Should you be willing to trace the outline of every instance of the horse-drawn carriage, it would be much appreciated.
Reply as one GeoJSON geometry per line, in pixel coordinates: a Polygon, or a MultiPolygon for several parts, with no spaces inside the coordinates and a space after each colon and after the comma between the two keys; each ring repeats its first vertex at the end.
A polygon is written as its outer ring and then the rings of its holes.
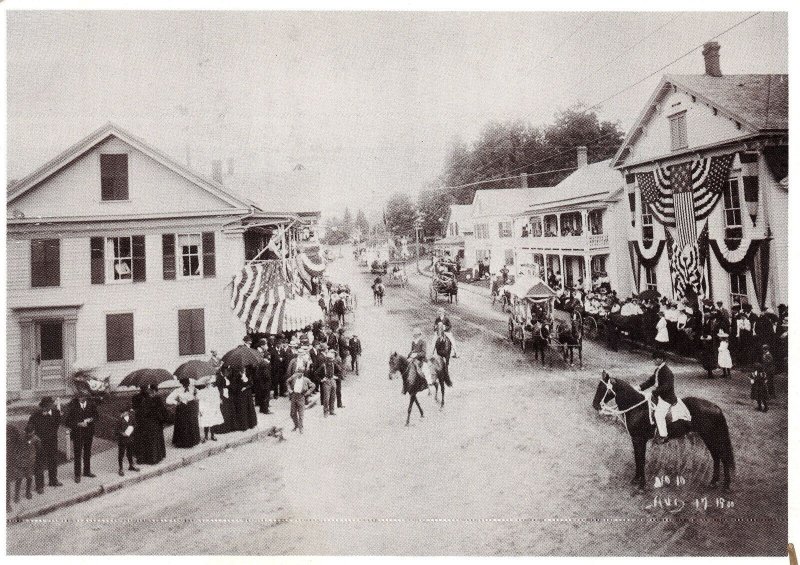
{"type": "Polygon", "coordinates": [[[386,281],[388,286],[398,286],[404,288],[408,282],[408,276],[406,270],[406,263],[402,261],[393,261],[389,263],[386,281]]]}
{"type": "Polygon", "coordinates": [[[569,312],[555,309],[556,293],[540,279],[536,278],[519,279],[514,285],[506,287],[509,298],[511,313],[508,323],[510,340],[514,343],[518,342],[524,352],[529,344],[548,345],[557,351],[571,365],[574,361],[574,352],[578,352],[579,362],[582,368],[582,352],[583,322],[579,309],[569,312]]]}
{"type": "Polygon", "coordinates": [[[438,303],[439,297],[444,296],[448,298],[451,303],[458,303],[458,283],[453,273],[447,270],[440,272],[434,272],[429,289],[430,300],[434,303],[438,303]]]}
{"type": "Polygon", "coordinates": [[[375,259],[371,264],[370,269],[372,274],[383,275],[387,274],[388,268],[388,261],[384,260],[385,261],[380,261],[379,259],[375,259]]]}

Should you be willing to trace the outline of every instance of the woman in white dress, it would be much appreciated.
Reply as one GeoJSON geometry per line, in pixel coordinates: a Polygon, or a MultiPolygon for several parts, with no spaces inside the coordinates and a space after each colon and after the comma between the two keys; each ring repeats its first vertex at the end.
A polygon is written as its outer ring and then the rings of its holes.
{"type": "Polygon", "coordinates": [[[659,317],[656,327],[657,332],[655,339],[657,347],[661,350],[665,350],[669,341],[669,338],[667,322],[665,315],[663,311],[659,311],[658,315],[659,317]]]}
{"type": "Polygon", "coordinates": [[[722,370],[722,376],[725,378],[729,378],[731,374],[732,360],[729,349],[728,338],[728,334],[721,329],[718,334],[720,342],[718,349],[718,365],[722,370]]]}
{"type": "Polygon", "coordinates": [[[215,378],[210,376],[201,379],[196,383],[197,393],[197,398],[199,402],[199,424],[203,431],[203,437],[200,442],[205,443],[209,438],[209,432],[211,441],[217,441],[213,429],[214,426],[218,426],[223,424],[224,420],[221,408],[221,401],[220,394],[217,388],[210,385],[215,378]]]}

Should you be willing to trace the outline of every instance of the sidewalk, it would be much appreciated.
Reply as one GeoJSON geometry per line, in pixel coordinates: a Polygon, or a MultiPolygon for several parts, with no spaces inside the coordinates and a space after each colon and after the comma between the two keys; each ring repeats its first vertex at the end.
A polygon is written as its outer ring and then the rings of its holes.
{"type": "MultiPolygon", "coordinates": [[[[92,469],[97,478],[85,478],[77,485],[73,479],[72,461],[59,465],[59,479],[64,485],[60,487],[45,486],[44,494],[34,494],[31,500],[24,499],[24,487],[19,504],[12,504],[12,511],[7,514],[7,524],[35,518],[50,512],[88,500],[172,471],[239,446],[273,437],[278,441],[283,441],[283,431],[276,423],[286,421],[285,416],[288,411],[288,401],[284,397],[270,402],[275,407],[270,415],[258,413],[258,426],[250,430],[217,435],[218,441],[209,441],[187,449],[174,448],[171,444],[173,426],[165,427],[164,434],[167,450],[165,459],[155,465],[139,465],[140,472],[126,471],[124,477],[118,476],[117,451],[116,447],[92,455],[92,469]]],[[[127,459],[123,465],[127,470],[127,459]]]]}

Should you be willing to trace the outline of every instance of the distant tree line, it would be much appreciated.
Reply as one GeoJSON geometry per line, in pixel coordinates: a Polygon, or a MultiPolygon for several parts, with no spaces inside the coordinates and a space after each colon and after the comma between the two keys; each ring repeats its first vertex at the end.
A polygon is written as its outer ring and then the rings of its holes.
{"type": "Polygon", "coordinates": [[[552,123],[536,127],[523,120],[500,122],[493,121],[485,125],[478,138],[470,146],[461,140],[456,140],[452,143],[443,171],[437,179],[420,192],[415,203],[404,191],[391,194],[385,206],[385,221],[387,230],[394,235],[413,235],[415,218],[420,217],[423,236],[437,237],[443,234],[449,206],[453,204],[470,204],[477,190],[521,187],[521,173],[526,173],[528,187],[544,187],[553,186],[568,176],[577,166],[577,146],[587,146],[589,163],[605,160],[613,156],[624,141],[624,134],[618,123],[600,120],[594,112],[587,112],[577,106],[557,113],[552,123]]]}

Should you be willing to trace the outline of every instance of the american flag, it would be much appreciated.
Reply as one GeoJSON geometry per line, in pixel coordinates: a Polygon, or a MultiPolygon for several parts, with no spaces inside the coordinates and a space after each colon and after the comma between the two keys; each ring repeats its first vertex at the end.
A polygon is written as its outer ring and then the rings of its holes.
{"type": "Polygon", "coordinates": [[[693,184],[694,196],[693,196],[695,215],[697,221],[703,220],[708,216],[715,206],[729,177],[731,167],[735,153],[697,160],[693,169],[693,184]]]}
{"type": "Polygon", "coordinates": [[[672,194],[669,188],[669,184],[664,185],[656,180],[655,172],[636,173],[636,179],[640,189],[643,203],[649,205],[649,209],[653,214],[662,224],[669,225],[673,225],[674,221],[674,210],[672,194]]]}
{"type": "Polygon", "coordinates": [[[276,333],[281,332],[284,303],[291,294],[291,287],[284,273],[284,268],[281,261],[264,261],[247,264],[234,279],[231,300],[231,307],[236,315],[250,330],[263,333],[276,333]]]}
{"type": "Polygon", "coordinates": [[[697,236],[692,185],[692,162],[685,162],[670,167],[670,180],[673,191],[674,212],[678,246],[680,250],[696,241],[697,236]]]}

